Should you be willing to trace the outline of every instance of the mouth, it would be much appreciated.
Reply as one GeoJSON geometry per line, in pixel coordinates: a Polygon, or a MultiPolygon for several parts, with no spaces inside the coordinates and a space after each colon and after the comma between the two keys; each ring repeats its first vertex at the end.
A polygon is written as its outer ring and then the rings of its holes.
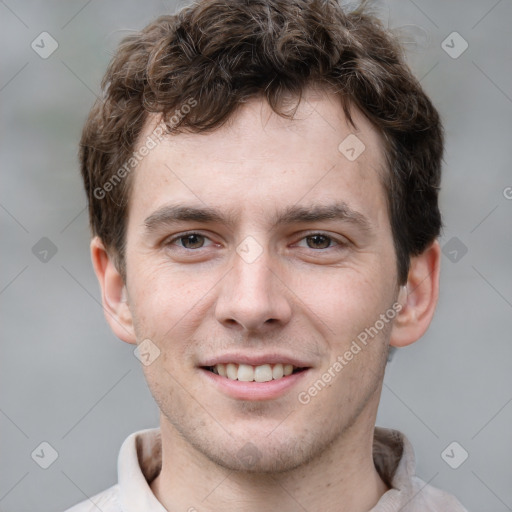
{"type": "Polygon", "coordinates": [[[208,361],[209,364],[198,367],[205,381],[216,390],[222,394],[232,399],[246,401],[272,401],[285,396],[294,389],[304,387],[305,377],[311,371],[313,367],[302,365],[300,361],[280,360],[281,358],[277,356],[266,358],[265,356],[254,358],[239,356],[230,363],[230,358],[223,358],[223,362],[213,361],[208,361]]]}
{"type": "Polygon", "coordinates": [[[255,366],[247,364],[229,363],[220,363],[213,366],[204,366],[203,369],[224,378],[235,381],[264,383],[276,380],[280,380],[293,374],[300,373],[308,369],[305,367],[298,367],[288,363],[278,363],[274,364],[266,363],[255,366]]]}

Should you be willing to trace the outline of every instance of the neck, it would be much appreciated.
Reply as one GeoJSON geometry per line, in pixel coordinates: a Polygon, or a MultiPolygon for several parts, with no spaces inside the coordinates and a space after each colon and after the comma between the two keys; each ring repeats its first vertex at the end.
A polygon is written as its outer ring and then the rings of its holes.
{"type": "Polygon", "coordinates": [[[151,484],[152,491],[167,510],[189,510],[239,512],[258,512],[262,510],[279,510],[283,512],[294,512],[298,510],[321,510],[325,512],[368,512],[388,489],[374,467],[372,452],[374,416],[363,413],[351,427],[325,451],[315,459],[290,472],[267,474],[236,472],[226,469],[211,461],[188,444],[165,419],[161,419],[162,445],[162,471],[151,484]]]}

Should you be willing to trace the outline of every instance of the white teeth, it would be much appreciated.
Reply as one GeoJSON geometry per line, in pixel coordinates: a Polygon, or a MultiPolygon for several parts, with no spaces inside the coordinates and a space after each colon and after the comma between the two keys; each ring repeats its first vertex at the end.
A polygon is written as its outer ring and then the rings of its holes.
{"type": "Polygon", "coordinates": [[[257,382],[267,382],[272,380],[273,378],[273,374],[271,366],[269,364],[265,364],[260,366],[255,367],[254,372],[254,380],[257,382]]]}
{"type": "Polygon", "coordinates": [[[237,380],[238,374],[238,366],[232,363],[228,363],[226,366],[226,373],[228,378],[232,380],[237,380]]]}
{"type": "Polygon", "coordinates": [[[250,382],[254,380],[254,370],[252,366],[244,364],[240,364],[238,367],[238,375],[237,377],[239,381],[250,382]]]}
{"type": "Polygon", "coordinates": [[[225,377],[227,376],[226,369],[226,365],[224,364],[218,364],[216,367],[217,373],[221,376],[225,377]]]}
{"type": "Polygon", "coordinates": [[[277,380],[278,379],[283,377],[284,375],[283,365],[281,364],[277,364],[273,366],[272,371],[272,378],[277,380]]]}
{"type": "Polygon", "coordinates": [[[248,382],[256,381],[257,382],[268,382],[272,380],[276,380],[293,373],[294,367],[292,364],[284,364],[279,363],[271,365],[272,364],[265,364],[257,366],[253,366],[245,364],[239,364],[231,363],[223,364],[222,363],[216,365],[212,368],[213,372],[223,377],[226,377],[232,380],[248,382]]]}

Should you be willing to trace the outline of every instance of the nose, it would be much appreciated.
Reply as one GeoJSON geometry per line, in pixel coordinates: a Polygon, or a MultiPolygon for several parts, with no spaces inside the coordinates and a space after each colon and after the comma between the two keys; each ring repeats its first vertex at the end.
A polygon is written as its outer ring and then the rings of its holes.
{"type": "Polygon", "coordinates": [[[245,260],[237,254],[234,257],[234,265],[221,282],[215,309],[216,319],[226,327],[239,329],[241,331],[262,332],[284,326],[290,321],[292,308],[290,302],[291,293],[279,273],[277,267],[264,252],[255,261],[249,262],[245,260]]]}

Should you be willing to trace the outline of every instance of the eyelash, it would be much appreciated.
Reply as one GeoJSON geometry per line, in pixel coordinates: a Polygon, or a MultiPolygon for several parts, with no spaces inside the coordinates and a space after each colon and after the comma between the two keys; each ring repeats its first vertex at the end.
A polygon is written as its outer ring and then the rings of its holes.
{"type": "MultiPolygon", "coordinates": [[[[299,241],[305,240],[310,237],[319,236],[326,238],[337,245],[332,246],[322,249],[316,249],[305,247],[306,249],[310,249],[316,252],[324,251],[328,249],[332,249],[337,247],[338,249],[342,249],[349,245],[347,241],[340,240],[326,233],[320,232],[312,232],[303,236],[299,241]]],[[[184,239],[192,235],[197,235],[211,241],[207,236],[199,232],[193,231],[185,232],[166,240],[164,243],[165,246],[178,245],[173,242],[184,239]]],[[[200,247],[196,249],[189,249],[181,246],[177,246],[181,249],[188,251],[197,251],[206,247],[200,247]]]]}

